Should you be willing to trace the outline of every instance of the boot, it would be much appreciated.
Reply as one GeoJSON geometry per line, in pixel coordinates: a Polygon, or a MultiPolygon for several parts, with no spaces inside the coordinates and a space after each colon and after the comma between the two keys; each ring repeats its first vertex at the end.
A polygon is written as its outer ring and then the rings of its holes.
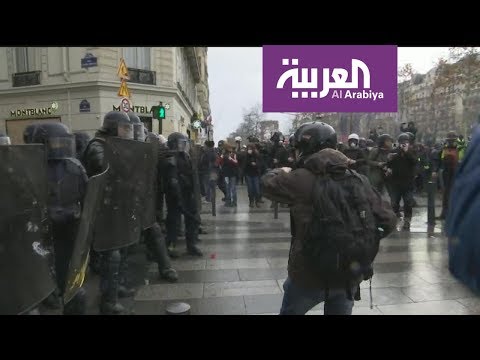
{"type": "Polygon", "coordinates": [[[106,315],[117,315],[125,313],[126,309],[122,305],[118,303],[119,276],[121,257],[119,250],[113,250],[102,255],[102,261],[101,292],[100,313],[106,315]]]}
{"type": "Polygon", "coordinates": [[[80,288],[76,295],[75,296],[69,303],[65,304],[63,311],[63,315],[85,315],[86,313],[86,292],[84,288],[80,288]]]}
{"type": "Polygon", "coordinates": [[[191,245],[187,247],[187,252],[189,255],[196,256],[203,256],[203,254],[201,250],[195,245],[191,245]]]}
{"type": "Polygon", "coordinates": [[[254,200],[250,199],[249,203],[249,207],[252,208],[254,208],[254,200]]]}
{"type": "Polygon", "coordinates": [[[119,285],[118,290],[118,297],[121,298],[127,298],[132,297],[135,295],[136,291],[134,288],[131,288],[124,285],[119,285]]]}
{"type": "Polygon", "coordinates": [[[61,303],[60,298],[58,294],[58,290],[56,290],[48,296],[44,301],[43,299],[42,305],[51,310],[57,310],[61,308],[61,303]]]}
{"type": "Polygon", "coordinates": [[[126,313],[126,310],[124,306],[119,303],[102,302],[100,306],[100,313],[103,315],[121,315],[126,313]]]}
{"type": "Polygon", "coordinates": [[[257,200],[258,203],[263,204],[264,202],[261,197],[257,200]]]}
{"type": "Polygon", "coordinates": [[[171,283],[177,282],[178,280],[178,275],[175,269],[171,268],[167,268],[169,269],[164,269],[164,270],[159,272],[160,274],[160,278],[166,280],[171,283]]]}
{"type": "Polygon", "coordinates": [[[256,203],[256,207],[259,208],[261,207],[261,203],[263,203],[259,200],[257,200],[256,203]]]}
{"type": "Polygon", "coordinates": [[[176,258],[180,257],[180,256],[179,252],[175,249],[175,246],[169,246],[168,249],[168,253],[171,259],[172,258],[176,258]]]}
{"type": "MultiPolygon", "coordinates": [[[[145,244],[148,250],[152,256],[150,260],[157,263],[160,274],[161,270],[171,268],[171,266],[169,254],[169,250],[166,245],[165,238],[161,232],[159,224],[155,223],[151,228],[147,229],[145,239],[145,244]]],[[[174,251],[174,247],[173,245],[171,251],[174,251]]]]}
{"type": "Polygon", "coordinates": [[[408,231],[410,231],[410,225],[411,219],[404,218],[406,219],[404,219],[403,230],[408,231]]]}

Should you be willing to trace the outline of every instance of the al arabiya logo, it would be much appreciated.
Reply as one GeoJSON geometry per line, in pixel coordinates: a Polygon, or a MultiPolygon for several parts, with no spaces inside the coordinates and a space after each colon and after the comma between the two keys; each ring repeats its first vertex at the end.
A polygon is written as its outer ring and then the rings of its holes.
{"type": "MultiPolygon", "coordinates": [[[[323,69],[323,87],[321,91],[301,91],[301,98],[310,98],[314,99],[327,97],[331,89],[359,89],[359,70],[361,70],[363,77],[363,89],[370,89],[370,72],[368,67],[363,61],[356,59],[352,59],[352,79],[349,83],[347,80],[349,74],[347,70],[342,68],[337,68],[333,69],[331,76],[335,81],[330,82],[330,69],[326,68],[323,69]]],[[[318,68],[311,68],[309,77],[308,68],[301,68],[301,77],[303,81],[299,81],[299,68],[294,68],[286,71],[280,76],[276,86],[277,89],[283,89],[285,84],[288,79],[292,79],[292,89],[318,89],[318,68]]],[[[378,98],[383,99],[383,92],[372,92],[372,90],[359,92],[348,90],[344,94],[342,90],[335,90],[330,98],[346,98],[373,99],[374,101],[378,98]]],[[[293,100],[299,98],[299,91],[292,91],[291,96],[293,100]]],[[[299,65],[299,59],[291,59],[291,65],[299,65]]],[[[288,66],[290,62],[289,59],[282,59],[282,65],[288,66]]]]}
{"type": "Polygon", "coordinates": [[[395,112],[397,112],[397,50],[396,46],[263,46],[263,112],[395,112]]]}

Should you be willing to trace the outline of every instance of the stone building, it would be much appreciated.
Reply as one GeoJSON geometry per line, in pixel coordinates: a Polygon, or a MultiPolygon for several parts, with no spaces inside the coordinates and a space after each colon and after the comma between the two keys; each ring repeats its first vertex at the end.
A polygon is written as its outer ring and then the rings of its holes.
{"type": "Polygon", "coordinates": [[[172,132],[177,131],[187,134],[198,143],[207,137],[207,129],[193,121],[206,119],[210,114],[207,57],[206,47],[9,47],[0,47],[0,132],[7,132],[13,143],[21,143],[23,130],[28,123],[46,121],[59,121],[66,124],[72,131],[83,130],[92,135],[101,125],[103,116],[109,111],[120,110],[121,98],[118,94],[120,82],[117,72],[121,57],[125,60],[129,73],[130,79],[127,84],[131,94],[130,101],[130,110],[138,115],[150,131],[168,136],[172,132]],[[151,108],[161,102],[166,108],[166,119],[160,121],[152,118],[151,108]]]}

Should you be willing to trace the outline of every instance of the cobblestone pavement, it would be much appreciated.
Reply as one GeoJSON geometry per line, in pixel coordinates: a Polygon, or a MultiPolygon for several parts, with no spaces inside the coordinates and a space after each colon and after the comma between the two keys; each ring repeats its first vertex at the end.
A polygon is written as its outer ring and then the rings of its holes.
{"type": "MultiPolygon", "coordinates": [[[[287,263],[290,244],[290,226],[288,208],[280,208],[278,220],[274,220],[270,201],[266,200],[260,209],[250,209],[247,203],[246,186],[238,186],[239,205],[237,209],[224,207],[222,203],[217,205],[217,217],[211,216],[209,205],[203,205],[202,220],[208,233],[200,236],[204,257],[196,258],[185,255],[173,261],[173,266],[179,273],[179,283],[171,284],[159,279],[155,264],[146,263],[144,248],[140,245],[131,256],[132,283],[138,286],[135,298],[121,300],[135,314],[163,315],[168,304],[179,301],[189,303],[192,315],[223,315],[278,314],[282,299],[283,290],[282,285],[287,275],[287,263]]],[[[361,286],[361,301],[355,302],[353,315],[412,314],[418,315],[439,314],[459,315],[464,314],[480,314],[480,299],[451,276],[447,268],[447,240],[441,233],[441,223],[435,227],[433,236],[427,235],[426,214],[426,199],[418,196],[410,233],[399,231],[382,240],[380,250],[374,265],[375,274],[372,283],[373,309],[370,308],[369,285],[365,281],[361,286]]],[[[89,294],[89,313],[98,314],[98,276],[90,275],[87,282],[89,294]]],[[[323,304],[319,304],[307,314],[318,315],[323,313],[323,304]]],[[[179,249],[184,250],[185,246],[182,239],[179,249]]]]}

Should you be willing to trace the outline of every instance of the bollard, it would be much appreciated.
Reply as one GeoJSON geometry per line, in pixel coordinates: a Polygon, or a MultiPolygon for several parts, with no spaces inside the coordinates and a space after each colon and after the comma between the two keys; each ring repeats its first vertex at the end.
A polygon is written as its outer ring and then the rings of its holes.
{"type": "Polygon", "coordinates": [[[278,202],[274,202],[274,219],[278,219],[278,210],[279,206],[278,202]]]}
{"type": "Polygon", "coordinates": [[[180,302],[175,302],[177,303],[172,303],[167,306],[166,311],[166,315],[190,315],[190,312],[191,308],[189,304],[180,302]]]}
{"type": "Polygon", "coordinates": [[[428,203],[427,207],[428,221],[427,220],[428,225],[435,225],[435,203],[436,187],[434,182],[430,181],[429,181],[427,185],[427,189],[428,203]]]}
{"type": "Polygon", "coordinates": [[[212,216],[216,217],[216,182],[212,182],[211,180],[210,184],[211,188],[211,200],[212,212],[212,216]]]}

